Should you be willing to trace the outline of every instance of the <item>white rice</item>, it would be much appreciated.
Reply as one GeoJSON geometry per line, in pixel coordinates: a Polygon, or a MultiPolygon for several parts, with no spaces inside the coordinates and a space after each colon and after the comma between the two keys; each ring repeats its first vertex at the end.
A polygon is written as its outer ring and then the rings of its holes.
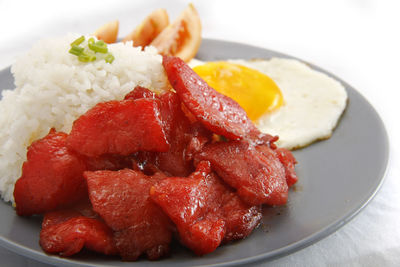
{"type": "Polygon", "coordinates": [[[11,70],[14,75],[16,90],[3,90],[0,105],[0,190],[2,198],[6,201],[13,201],[13,191],[15,182],[21,175],[21,167],[26,158],[27,147],[34,141],[45,136],[53,126],[58,131],[69,132],[75,119],[99,102],[117,99],[121,99],[138,84],[156,91],[168,89],[169,85],[162,64],[162,58],[158,55],[155,48],[146,48],[145,52],[138,48],[133,48],[131,43],[108,45],[110,51],[116,59],[110,64],[100,59],[90,63],[81,63],[76,57],[68,52],[71,42],[80,36],[71,34],[60,38],[43,40],[36,44],[31,50],[16,61],[11,70]]]}

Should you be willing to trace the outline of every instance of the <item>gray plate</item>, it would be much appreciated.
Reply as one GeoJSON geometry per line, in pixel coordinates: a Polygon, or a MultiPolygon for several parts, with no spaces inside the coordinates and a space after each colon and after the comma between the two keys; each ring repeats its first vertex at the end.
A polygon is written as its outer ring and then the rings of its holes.
{"type": "MultiPolygon", "coordinates": [[[[179,246],[173,246],[172,257],[155,262],[143,260],[132,263],[122,262],[115,258],[108,258],[91,254],[83,254],[71,259],[65,259],[44,254],[38,244],[40,225],[40,218],[22,218],[17,216],[11,206],[0,201],[0,245],[20,254],[47,263],[66,266],[143,266],[226,265],[243,264],[260,260],[268,260],[288,254],[314,243],[332,233],[353,218],[372,198],[380,187],[384,177],[388,159],[388,139],[383,123],[374,109],[358,92],[345,82],[315,66],[309,65],[315,69],[324,72],[338,80],[345,86],[349,96],[349,104],[337,128],[329,140],[318,142],[308,147],[294,152],[299,163],[297,167],[299,182],[290,194],[289,201],[285,207],[264,209],[263,225],[256,229],[251,236],[244,240],[220,247],[214,253],[201,257],[196,257],[187,250],[179,246]]],[[[198,59],[209,60],[240,58],[245,59],[279,57],[292,57],[268,50],[242,44],[205,39],[198,54],[198,59]]],[[[13,78],[8,68],[0,72],[0,88],[13,88],[13,78]]]]}

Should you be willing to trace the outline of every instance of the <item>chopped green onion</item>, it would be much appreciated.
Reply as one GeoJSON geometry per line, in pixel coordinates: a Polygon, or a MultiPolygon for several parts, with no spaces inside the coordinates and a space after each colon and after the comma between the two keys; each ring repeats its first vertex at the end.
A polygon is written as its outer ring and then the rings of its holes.
{"type": "Polygon", "coordinates": [[[105,61],[108,63],[112,63],[114,61],[115,57],[110,53],[108,53],[105,58],[105,61]]]}
{"type": "Polygon", "coordinates": [[[80,47],[76,45],[73,45],[69,51],[69,53],[73,54],[74,55],[78,56],[83,53],[84,49],[83,47],[80,47]]]}
{"type": "Polygon", "coordinates": [[[91,62],[95,60],[96,60],[96,56],[94,54],[90,54],[85,52],[83,52],[78,56],[78,60],[82,62],[91,62]]]}
{"type": "Polygon", "coordinates": [[[107,44],[102,41],[98,41],[95,43],[88,43],[89,48],[93,51],[101,53],[105,53],[104,54],[108,52],[107,44]]]}
{"type": "Polygon", "coordinates": [[[71,46],[71,47],[80,45],[85,39],[85,38],[86,37],[82,36],[80,37],[75,40],[70,44],[71,46]]]}
{"type": "Polygon", "coordinates": [[[87,40],[87,45],[80,46],[85,40],[85,36],[82,36],[77,39],[71,43],[71,48],[68,52],[72,54],[78,56],[78,60],[82,62],[90,62],[94,61],[98,58],[99,59],[104,59],[108,63],[112,63],[115,58],[108,50],[107,44],[101,40],[96,41],[92,37],[87,40]],[[105,54],[98,57],[95,57],[97,53],[105,54]]]}
{"type": "Polygon", "coordinates": [[[96,45],[100,47],[107,47],[107,45],[104,41],[100,40],[96,42],[96,45]]]}
{"type": "Polygon", "coordinates": [[[94,44],[95,42],[94,38],[92,37],[88,39],[88,44],[94,44]]]}

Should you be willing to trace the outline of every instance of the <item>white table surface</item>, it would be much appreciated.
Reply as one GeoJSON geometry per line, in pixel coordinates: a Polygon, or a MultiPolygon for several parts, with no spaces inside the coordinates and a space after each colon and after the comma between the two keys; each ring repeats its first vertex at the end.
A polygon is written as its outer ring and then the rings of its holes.
{"type": "MultiPolygon", "coordinates": [[[[278,51],[295,56],[315,64],[340,77],[349,83],[368,99],[383,119],[390,138],[391,156],[386,179],[381,189],[372,201],[362,212],[346,225],[330,236],[311,246],[285,257],[269,262],[258,263],[253,266],[400,266],[400,183],[399,160],[400,54],[400,2],[371,0],[323,1],[314,0],[296,1],[280,1],[272,0],[264,1],[192,0],[201,15],[203,30],[203,37],[246,43],[278,51]]],[[[161,7],[167,8],[171,18],[175,18],[190,2],[182,0],[116,1],[10,1],[0,0],[0,70],[13,63],[17,55],[29,49],[34,42],[44,37],[61,35],[68,32],[89,33],[106,22],[119,19],[120,23],[120,36],[127,34],[149,13],[156,8],[161,7]]],[[[0,247],[0,266],[29,266],[42,267],[46,265],[13,253],[0,247]]]]}

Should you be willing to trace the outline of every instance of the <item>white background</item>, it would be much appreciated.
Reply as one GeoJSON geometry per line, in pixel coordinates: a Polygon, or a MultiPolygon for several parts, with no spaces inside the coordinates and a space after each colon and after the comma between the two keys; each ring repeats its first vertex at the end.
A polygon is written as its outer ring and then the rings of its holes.
{"type": "MultiPolygon", "coordinates": [[[[292,55],[313,63],[342,78],[353,86],[368,99],[382,117],[390,138],[391,158],[387,175],[384,185],[373,201],[354,219],[335,233],[319,242],[296,253],[274,261],[258,263],[257,266],[400,266],[400,211],[399,150],[400,62],[400,2],[371,0],[327,1],[308,0],[300,1],[256,1],[198,0],[193,2],[200,14],[203,26],[203,37],[247,43],[292,55]]],[[[120,19],[120,37],[128,34],[146,15],[156,8],[165,7],[173,20],[190,1],[177,0],[121,1],[8,1],[0,0],[0,69],[7,67],[13,63],[17,55],[29,49],[34,42],[44,37],[62,35],[68,32],[90,33],[105,22],[120,19]]],[[[0,247],[0,266],[47,266],[12,253],[0,247]]]]}

